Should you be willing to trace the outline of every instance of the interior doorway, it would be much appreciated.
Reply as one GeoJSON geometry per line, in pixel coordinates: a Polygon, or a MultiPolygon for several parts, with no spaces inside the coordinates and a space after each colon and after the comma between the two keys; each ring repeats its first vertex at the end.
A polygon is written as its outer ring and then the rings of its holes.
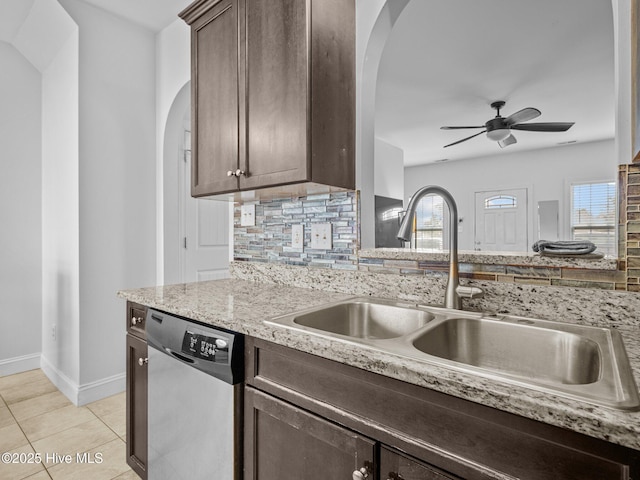
{"type": "Polygon", "coordinates": [[[231,206],[228,202],[198,199],[194,199],[190,194],[191,149],[190,140],[190,82],[187,82],[175,97],[168,115],[164,136],[162,184],[163,188],[163,256],[164,276],[163,283],[167,284],[200,281],[218,278],[225,278],[229,276],[231,206]]]}
{"type": "MultiPolygon", "coordinates": [[[[181,187],[181,220],[183,236],[183,243],[181,251],[182,282],[189,282],[210,280],[229,277],[229,232],[230,204],[226,201],[193,198],[190,193],[191,183],[191,160],[190,125],[186,124],[183,134],[184,142],[183,160],[180,178],[181,187]]],[[[185,123],[190,122],[188,118],[185,123]]]]}

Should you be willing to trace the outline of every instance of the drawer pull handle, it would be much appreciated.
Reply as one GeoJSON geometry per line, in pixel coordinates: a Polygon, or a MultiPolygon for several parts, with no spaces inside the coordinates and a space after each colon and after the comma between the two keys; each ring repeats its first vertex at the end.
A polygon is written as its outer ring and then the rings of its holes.
{"type": "Polygon", "coordinates": [[[141,366],[141,367],[148,364],[148,358],[139,358],[138,361],[139,366],[141,366]]]}
{"type": "Polygon", "coordinates": [[[143,323],[144,319],[143,317],[137,317],[133,316],[131,320],[131,324],[134,326],[139,325],[143,323]]]}

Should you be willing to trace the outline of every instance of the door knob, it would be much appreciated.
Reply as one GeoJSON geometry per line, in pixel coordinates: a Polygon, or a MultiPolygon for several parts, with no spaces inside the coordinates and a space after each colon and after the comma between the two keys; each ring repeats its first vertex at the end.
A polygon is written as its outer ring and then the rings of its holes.
{"type": "Polygon", "coordinates": [[[144,318],[142,317],[137,317],[133,316],[131,320],[131,323],[133,326],[141,324],[144,320],[144,318]]]}
{"type": "Polygon", "coordinates": [[[143,366],[147,364],[148,364],[148,358],[139,358],[138,361],[139,366],[143,366]]]}

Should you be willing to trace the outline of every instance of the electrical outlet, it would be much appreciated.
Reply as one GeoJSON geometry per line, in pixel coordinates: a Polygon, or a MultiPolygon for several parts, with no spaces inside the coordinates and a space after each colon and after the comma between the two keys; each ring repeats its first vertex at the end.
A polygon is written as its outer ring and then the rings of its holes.
{"type": "Polygon", "coordinates": [[[249,205],[241,205],[241,226],[255,226],[255,207],[254,203],[249,205]]]}
{"type": "Polygon", "coordinates": [[[311,248],[314,249],[330,250],[332,247],[332,225],[329,223],[321,223],[316,224],[311,224],[311,248]]]}
{"type": "Polygon", "coordinates": [[[303,250],[304,246],[304,226],[301,224],[292,225],[292,237],[291,244],[292,248],[296,249],[303,250]]]}
{"type": "Polygon", "coordinates": [[[56,340],[56,333],[57,335],[56,328],[56,324],[53,324],[51,328],[51,335],[53,340],[56,340]]]}

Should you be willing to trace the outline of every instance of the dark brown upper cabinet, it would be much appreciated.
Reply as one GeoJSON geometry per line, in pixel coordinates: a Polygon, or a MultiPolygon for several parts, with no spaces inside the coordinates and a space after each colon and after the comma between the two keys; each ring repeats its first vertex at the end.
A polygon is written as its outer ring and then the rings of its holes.
{"type": "Polygon", "coordinates": [[[355,0],[198,0],[179,14],[191,26],[192,70],[192,195],[196,197],[307,182],[349,189],[355,189],[355,0]]]}

